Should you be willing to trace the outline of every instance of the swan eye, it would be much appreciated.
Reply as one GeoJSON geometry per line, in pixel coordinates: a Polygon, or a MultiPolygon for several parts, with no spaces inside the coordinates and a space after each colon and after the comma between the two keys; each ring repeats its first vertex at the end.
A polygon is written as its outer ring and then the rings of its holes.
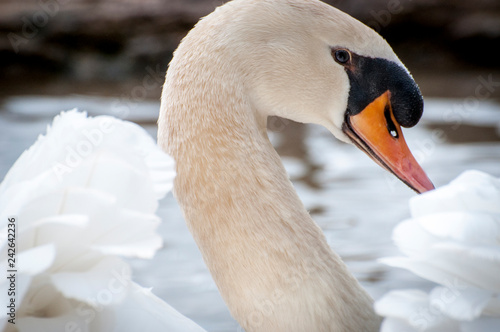
{"type": "Polygon", "coordinates": [[[351,56],[350,52],[344,49],[339,49],[334,52],[334,56],[336,61],[341,64],[345,64],[349,62],[351,58],[351,56]]]}

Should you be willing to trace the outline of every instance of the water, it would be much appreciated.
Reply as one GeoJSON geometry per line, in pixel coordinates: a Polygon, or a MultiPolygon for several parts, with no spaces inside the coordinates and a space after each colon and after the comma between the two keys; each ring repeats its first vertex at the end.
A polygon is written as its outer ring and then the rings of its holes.
{"type": "MultiPolygon", "coordinates": [[[[387,267],[377,262],[378,258],[399,254],[391,241],[392,227],[409,216],[408,199],[416,194],[374,163],[355,147],[337,141],[323,128],[311,125],[301,126],[287,121],[271,124],[270,137],[277,148],[300,196],[313,217],[323,229],[330,244],[344,259],[353,273],[376,299],[389,290],[411,286],[426,289],[429,284],[405,271],[387,267]]],[[[460,100],[438,99],[426,99],[426,109],[421,123],[415,128],[405,131],[406,139],[411,149],[436,186],[444,185],[467,169],[477,169],[500,177],[500,104],[483,102],[469,107],[460,100]]],[[[174,198],[169,194],[161,203],[158,213],[164,221],[158,230],[164,238],[164,246],[152,260],[131,260],[135,280],[144,287],[153,287],[153,292],[209,331],[236,331],[238,326],[227,310],[193,240],[186,227],[174,198]]],[[[116,99],[84,96],[54,97],[23,96],[6,99],[0,106],[0,178],[4,177],[7,171],[23,150],[30,146],[60,111],[77,107],[88,111],[90,115],[109,114],[140,123],[152,136],[156,136],[156,120],[160,103],[151,101],[125,107],[116,99]]]]}

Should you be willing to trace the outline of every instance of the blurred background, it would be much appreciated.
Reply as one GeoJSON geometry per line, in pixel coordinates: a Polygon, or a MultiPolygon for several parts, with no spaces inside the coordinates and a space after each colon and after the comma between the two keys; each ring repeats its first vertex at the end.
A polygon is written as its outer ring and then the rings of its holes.
{"type": "MultiPolygon", "coordinates": [[[[0,96],[35,94],[78,94],[115,95],[126,93],[144,78],[146,67],[166,69],[172,53],[181,39],[199,19],[224,2],[216,0],[31,0],[0,0],[0,64],[0,96]]],[[[474,92],[476,76],[483,74],[500,75],[500,2],[495,0],[362,0],[334,0],[326,1],[379,31],[388,41],[415,76],[426,96],[464,97],[474,92]]],[[[148,90],[148,97],[158,98],[160,87],[148,90]]],[[[494,95],[498,98],[500,94],[497,90],[494,95]]]]}
{"type": "MultiPolygon", "coordinates": [[[[23,150],[30,146],[59,111],[77,107],[93,115],[108,114],[139,123],[155,136],[160,94],[165,72],[173,52],[182,38],[200,18],[208,14],[224,2],[214,0],[0,0],[0,180],[23,150]]],[[[500,0],[337,0],[326,1],[372,27],[385,37],[412,73],[426,100],[424,117],[416,128],[405,131],[410,147],[437,186],[444,185],[467,169],[475,168],[500,177],[500,0]]],[[[410,190],[386,173],[355,148],[338,142],[324,129],[272,117],[269,121],[269,135],[280,154],[305,205],[323,229],[329,241],[375,298],[390,289],[412,285],[423,289],[428,285],[403,271],[397,271],[377,263],[377,258],[398,254],[391,241],[391,228],[409,215],[407,200],[414,195],[410,190]]],[[[159,213],[164,221],[159,230],[165,238],[165,246],[152,261],[134,261],[134,278],[210,331],[236,331],[237,325],[229,315],[184,224],[176,202],[171,195],[162,202],[159,213]]]]}

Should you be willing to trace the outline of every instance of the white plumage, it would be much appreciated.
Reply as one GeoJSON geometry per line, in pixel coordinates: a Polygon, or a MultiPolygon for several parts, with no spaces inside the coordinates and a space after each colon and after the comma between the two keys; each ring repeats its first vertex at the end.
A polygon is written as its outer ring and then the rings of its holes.
{"type": "MultiPolygon", "coordinates": [[[[23,153],[8,173],[0,186],[1,236],[1,258],[7,257],[7,217],[17,217],[17,313],[15,325],[8,323],[9,316],[3,315],[0,321],[0,331],[139,331],[204,331],[200,327],[181,315],[150,292],[131,281],[131,267],[121,258],[128,257],[151,258],[162,245],[162,238],[155,232],[160,220],[155,214],[159,201],[171,188],[175,173],[173,160],[159,149],[153,139],[138,125],[106,116],[87,118],[86,114],[73,110],[57,116],[45,136],[40,136],[35,144],[23,153]]],[[[3,277],[0,284],[2,297],[7,293],[8,281],[3,277]]],[[[1,263],[4,272],[8,261],[4,259],[1,263]]]]}
{"type": "Polygon", "coordinates": [[[467,171],[448,185],[414,198],[410,202],[412,218],[399,224],[395,229],[393,235],[394,241],[405,257],[397,257],[382,259],[386,264],[407,269],[415,274],[438,284],[428,293],[418,290],[400,290],[390,292],[376,303],[377,313],[387,317],[382,326],[382,332],[423,331],[466,331],[497,332],[500,328],[500,180],[479,171],[467,171]]]}

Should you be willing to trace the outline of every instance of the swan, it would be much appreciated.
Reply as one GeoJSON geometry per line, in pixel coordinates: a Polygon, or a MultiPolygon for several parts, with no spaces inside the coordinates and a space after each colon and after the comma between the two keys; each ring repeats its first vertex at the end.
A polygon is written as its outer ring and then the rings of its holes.
{"type": "Polygon", "coordinates": [[[0,279],[1,300],[4,305],[14,303],[0,319],[0,331],[9,332],[98,331],[133,332],[143,329],[156,332],[164,331],[203,332],[206,331],[131,279],[131,266],[123,259],[128,257],[151,258],[161,246],[161,237],[155,231],[161,219],[155,214],[159,200],[170,190],[175,173],[173,160],[160,150],[149,134],[138,125],[108,116],[87,117],[85,113],[72,110],[56,116],[46,135],[41,135],[35,143],[17,159],[0,185],[0,268],[4,271],[15,269],[15,273],[0,279]],[[13,228],[16,232],[15,239],[8,235],[13,228]]]}
{"type": "Polygon", "coordinates": [[[246,331],[378,331],[381,320],[374,312],[372,299],[348,270],[339,256],[329,247],[321,230],[308,214],[295,191],[276,152],[267,137],[266,124],[268,116],[274,115],[300,122],[318,124],[325,127],[338,139],[355,145],[417,192],[427,192],[434,187],[407,147],[401,128],[417,125],[423,111],[423,99],[416,83],[386,41],[374,31],[341,11],[316,0],[234,0],[220,7],[199,22],[180,43],[169,65],[162,93],[158,129],[158,145],[176,161],[174,193],[186,221],[218,288],[232,315],[246,331]]]}
{"type": "Polygon", "coordinates": [[[381,328],[381,332],[420,331],[472,331],[491,332],[498,331],[500,326],[500,300],[498,296],[500,289],[500,179],[479,171],[468,170],[450,183],[424,195],[413,197],[410,201],[411,219],[402,222],[394,229],[393,236],[394,242],[406,257],[392,257],[381,260],[386,264],[406,269],[425,279],[436,283],[429,293],[416,289],[394,290],[383,296],[375,305],[377,312],[386,317],[381,328]]]}

